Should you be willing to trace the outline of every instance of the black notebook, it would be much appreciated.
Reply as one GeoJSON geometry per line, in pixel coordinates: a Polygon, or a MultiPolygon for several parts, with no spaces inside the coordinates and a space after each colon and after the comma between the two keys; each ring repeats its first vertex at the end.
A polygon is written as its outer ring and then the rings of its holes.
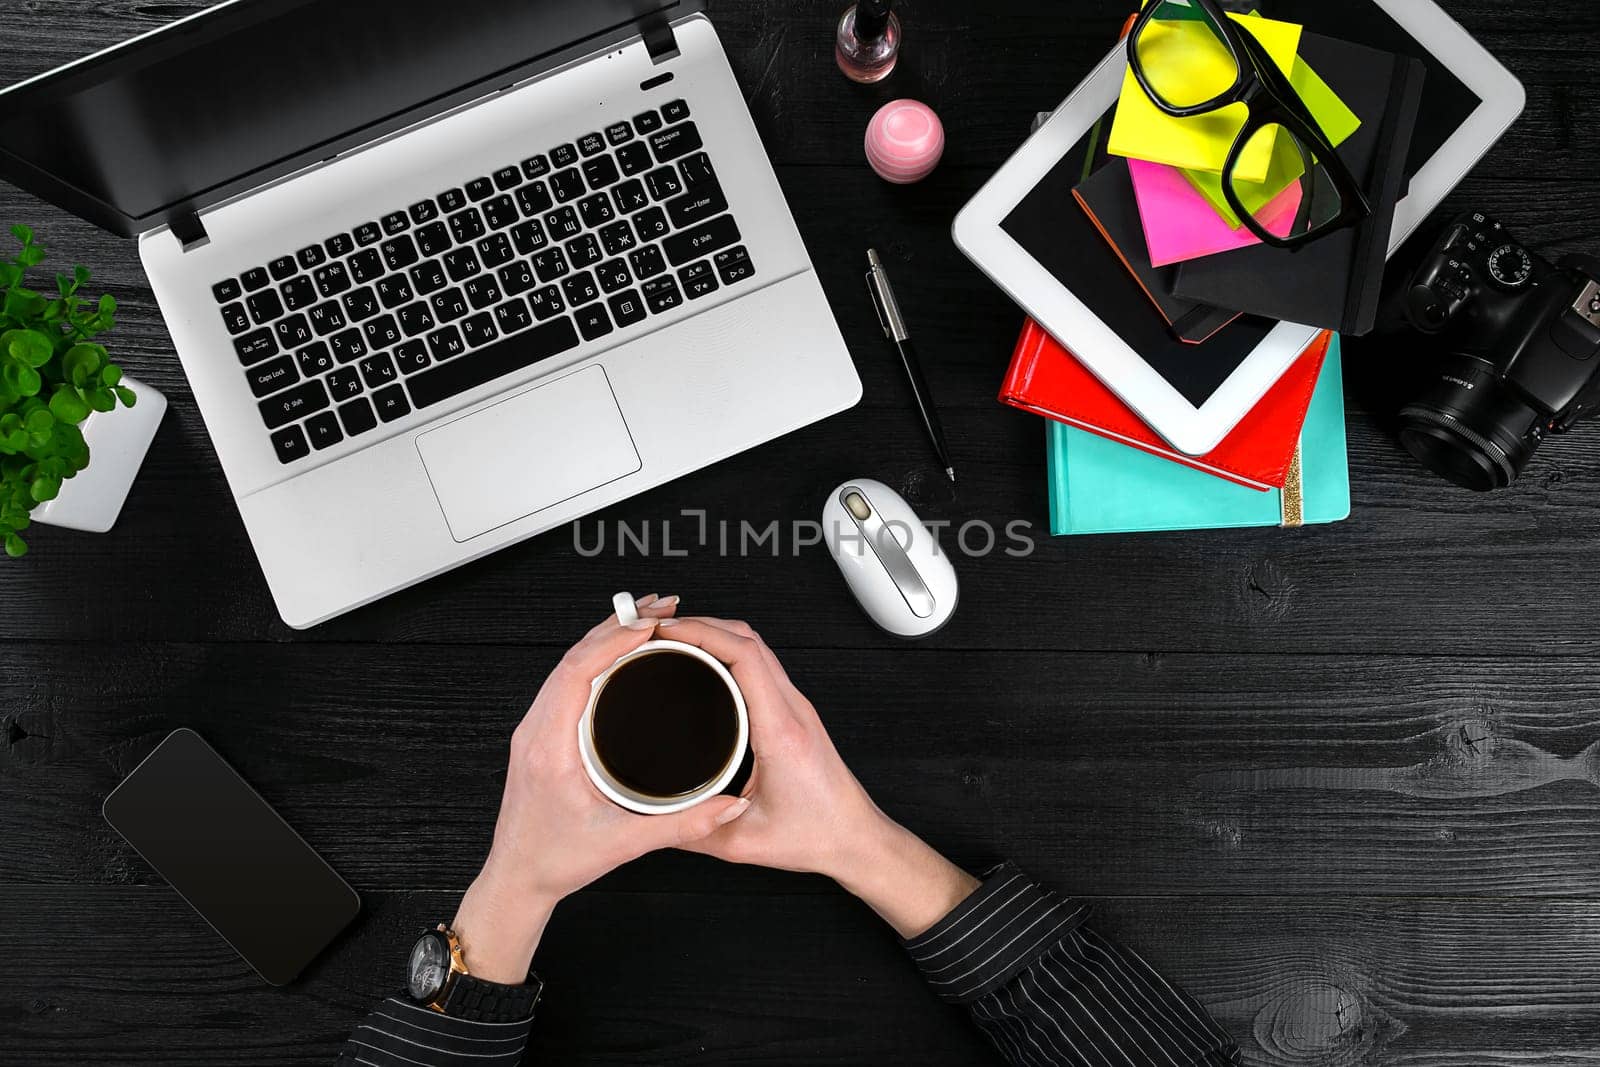
{"type": "Polygon", "coordinates": [[[1234,307],[1246,313],[1330,329],[1355,337],[1370,332],[1375,324],[1395,206],[1405,181],[1404,170],[1420,104],[1425,67],[1417,60],[1310,33],[1303,34],[1299,53],[1362,121],[1361,127],[1339,147],[1339,154],[1364,189],[1374,213],[1357,226],[1340,230],[1292,250],[1260,245],[1179,263],[1171,291],[1184,301],[1234,307]]]}

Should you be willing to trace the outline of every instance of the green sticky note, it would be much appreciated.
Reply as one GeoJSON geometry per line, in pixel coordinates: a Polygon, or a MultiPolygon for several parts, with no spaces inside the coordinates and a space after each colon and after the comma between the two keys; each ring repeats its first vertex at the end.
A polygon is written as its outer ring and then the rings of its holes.
{"type": "MultiPolygon", "coordinates": [[[[1297,60],[1291,78],[1291,83],[1334,146],[1340,145],[1358,130],[1362,121],[1344,103],[1324,80],[1302,60],[1297,60]]],[[[1287,139],[1280,139],[1274,148],[1266,180],[1259,183],[1235,182],[1235,188],[1247,210],[1253,214],[1274,199],[1302,175],[1305,168],[1300,154],[1287,139]]],[[[1183,169],[1184,176],[1231,226],[1238,228],[1243,223],[1230,206],[1223,191],[1221,174],[1204,170],[1183,169]]]]}
{"type": "MultiPolygon", "coordinates": [[[[1244,104],[1235,104],[1217,111],[1181,119],[1163,113],[1147,96],[1129,66],[1125,76],[1107,148],[1110,154],[1220,174],[1248,113],[1244,104]]],[[[1147,71],[1160,64],[1174,77],[1204,86],[1231,84],[1235,63],[1227,49],[1201,21],[1155,20],[1143,33],[1141,49],[1147,71]]],[[[1245,15],[1229,16],[1253,35],[1283,72],[1290,73],[1295,67],[1302,27],[1296,24],[1245,15]]],[[[1268,181],[1275,144],[1263,137],[1248,147],[1236,165],[1236,175],[1249,182],[1268,181]]]]}

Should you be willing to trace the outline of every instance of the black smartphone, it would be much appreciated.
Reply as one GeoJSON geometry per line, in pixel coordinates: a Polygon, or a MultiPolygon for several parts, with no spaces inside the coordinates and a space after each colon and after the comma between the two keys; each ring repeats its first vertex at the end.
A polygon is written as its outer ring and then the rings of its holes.
{"type": "Polygon", "coordinates": [[[360,911],[359,896],[213,748],[191,729],[179,729],[167,737],[104,801],[103,816],[268,983],[281,986],[294,978],[360,911]]]}

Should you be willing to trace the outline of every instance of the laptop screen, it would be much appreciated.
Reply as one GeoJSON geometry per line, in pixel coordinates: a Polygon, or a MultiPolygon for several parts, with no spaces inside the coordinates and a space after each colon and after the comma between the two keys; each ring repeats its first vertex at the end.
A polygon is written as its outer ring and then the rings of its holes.
{"type": "Polygon", "coordinates": [[[494,79],[527,75],[530,63],[577,47],[586,50],[634,33],[641,13],[663,10],[670,18],[699,6],[671,0],[272,0],[238,0],[15,88],[0,97],[0,176],[126,236],[153,226],[182,204],[213,202],[427,116],[494,87],[494,79]]]}

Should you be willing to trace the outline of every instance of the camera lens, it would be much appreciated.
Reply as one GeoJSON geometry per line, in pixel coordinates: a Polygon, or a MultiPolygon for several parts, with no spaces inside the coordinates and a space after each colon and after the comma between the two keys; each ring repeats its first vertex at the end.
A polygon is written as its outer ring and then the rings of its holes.
{"type": "Polygon", "coordinates": [[[1478,492],[1506,487],[1520,474],[1539,443],[1542,420],[1537,411],[1516,397],[1482,360],[1459,355],[1450,359],[1421,399],[1401,410],[1401,443],[1426,467],[1456,484],[1478,492]]]}

